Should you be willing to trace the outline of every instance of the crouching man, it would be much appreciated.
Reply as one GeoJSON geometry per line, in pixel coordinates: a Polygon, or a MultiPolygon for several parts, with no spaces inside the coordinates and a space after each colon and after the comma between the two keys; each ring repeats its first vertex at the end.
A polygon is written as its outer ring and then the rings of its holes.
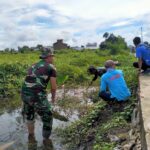
{"type": "Polygon", "coordinates": [[[128,100],[128,98],[129,98],[131,94],[127,86],[123,76],[123,72],[120,70],[116,70],[115,67],[115,62],[111,60],[107,60],[105,63],[106,73],[103,74],[101,78],[101,82],[99,95],[103,100],[107,101],[111,101],[122,102],[128,100]],[[108,92],[107,90],[108,88],[108,92]]]}

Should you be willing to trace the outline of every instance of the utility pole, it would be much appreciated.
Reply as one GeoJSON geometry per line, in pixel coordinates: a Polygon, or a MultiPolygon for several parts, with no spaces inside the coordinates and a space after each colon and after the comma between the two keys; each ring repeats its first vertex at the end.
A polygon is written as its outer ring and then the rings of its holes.
{"type": "Polygon", "coordinates": [[[141,41],[143,44],[143,28],[141,26],[141,41]]]}

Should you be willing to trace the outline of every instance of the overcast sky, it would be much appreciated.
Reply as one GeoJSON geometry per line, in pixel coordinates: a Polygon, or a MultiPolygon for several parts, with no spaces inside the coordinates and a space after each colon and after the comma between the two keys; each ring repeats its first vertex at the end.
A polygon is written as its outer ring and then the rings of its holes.
{"type": "Polygon", "coordinates": [[[103,39],[102,37],[105,32],[113,33],[125,37],[128,44],[132,44],[132,39],[136,36],[140,36],[140,28],[143,27],[143,32],[144,40],[150,41],[150,0],[85,0],[0,0],[0,50],[7,47],[11,48],[15,48],[18,46],[28,45],[29,46],[35,46],[38,44],[48,45],[52,45],[57,39],[63,38],[65,42],[73,46],[78,45],[84,45],[88,42],[96,42],[99,44],[103,39]]]}

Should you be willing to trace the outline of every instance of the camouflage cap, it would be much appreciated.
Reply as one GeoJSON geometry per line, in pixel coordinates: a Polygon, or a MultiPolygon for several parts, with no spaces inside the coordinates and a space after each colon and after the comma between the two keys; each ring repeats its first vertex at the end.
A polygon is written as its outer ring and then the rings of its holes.
{"type": "Polygon", "coordinates": [[[43,48],[42,52],[39,58],[42,59],[44,59],[48,57],[49,56],[54,56],[53,51],[53,49],[51,48],[43,48]]]}

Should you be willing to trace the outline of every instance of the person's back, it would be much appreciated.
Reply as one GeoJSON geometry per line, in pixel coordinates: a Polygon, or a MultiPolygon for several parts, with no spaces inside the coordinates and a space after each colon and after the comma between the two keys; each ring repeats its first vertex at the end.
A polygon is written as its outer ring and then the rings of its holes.
{"type": "Polygon", "coordinates": [[[129,89],[128,89],[125,81],[123,76],[123,72],[120,70],[116,70],[115,67],[115,62],[112,60],[107,60],[105,63],[105,67],[107,71],[107,72],[102,75],[101,80],[99,96],[106,101],[126,101],[129,97],[131,95],[129,89]]]}
{"type": "Polygon", "coordinates": [[[53,65],[48,63],[43,60],[42,60],[37,63],[31,66],[28,70],[27,75],[25,79],[25,82],[23,84],[23,88],[22,86],[23,89],[26,88],[38,91],[39,89],[39,91],[43,90],[42,91],[46,90],[47,85],[51,76],[56,76],[54,71],[52,70],[56,70],[55,69],[53,65]]]}
{"type": "Polygon", "coordinates": [[[136,48],[136,57],[138,58],[142,58],[143,62],[144,60],[146,64],[149,65],[150,65],[150,48],[144,44],[139,44],[136,48]]]}
{"type": "Polygon", "coordinates": [[[147,69],[150,68],[150,49],[149,45],[145,44],[142,44],[141,41],[140,37],[135,37],[133,40],[133,42],[136,48],[136,57],[138,58],[138,62],[134,62],[133,65],[136,69],[137,67],[140,74],[142,69],[143,70],[142,73],[146,72],[147,69]]]}
{"type": "MultiPolygon", "coordinates": [[[[112,99],[113,98],[115,97],[118,101],[122,101],[128,99],[130,95],[130,93],[129,89],[128,89],[125,81],[123,76],[123,72],[121,70],[109,69],[108,69],[106,73],[102,76],[102,80],[101,89],[103,92],[103,82],[105,82],[105,83],[108,87],[111,94],[112,99]]],[[[105,88],[104,90],[106,90],[105,88]]]]}

